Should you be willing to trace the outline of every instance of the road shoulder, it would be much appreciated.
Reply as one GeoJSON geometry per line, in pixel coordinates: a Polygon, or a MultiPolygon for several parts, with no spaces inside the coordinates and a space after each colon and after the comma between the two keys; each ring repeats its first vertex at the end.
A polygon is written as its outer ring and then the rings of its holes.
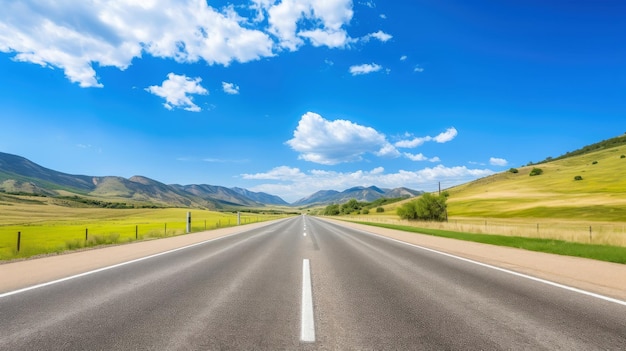
{"type": "Polygon", "coordinates": [[[340,225],[353,228],[442,252],[484,263],[560,284],[617,299],[626,301],[626,265],[575,257],[565,256],[465,241],[406,232],[402,231],[324,218],[340,225]]]}

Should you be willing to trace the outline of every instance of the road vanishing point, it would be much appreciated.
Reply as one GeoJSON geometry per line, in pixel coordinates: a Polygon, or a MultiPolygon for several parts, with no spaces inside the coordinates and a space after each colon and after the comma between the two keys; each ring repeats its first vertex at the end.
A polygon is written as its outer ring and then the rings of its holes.
{"type": "Polygon", "coordinates": [[[241,227],[233,234],[26,288],[0,293],[0,350],[382,350],[624,350],[626,346],[626,302],[574,289],[488,265],[308,216],[298,216],[251,228],[241,227]]]}

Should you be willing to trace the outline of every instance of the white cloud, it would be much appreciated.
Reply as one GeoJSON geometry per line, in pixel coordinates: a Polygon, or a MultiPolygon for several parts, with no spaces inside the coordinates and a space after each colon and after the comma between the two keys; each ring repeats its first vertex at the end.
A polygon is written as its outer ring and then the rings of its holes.
{"type": "Polygon", "coordinates": [[[224,92],[228,94],[234,95],[239,94],[239,86],[238,86],[233,83],[222,82],[222,87],[224,92]]]}
{"type": "Polygon", "coordinates": [[[403,153],[403,155],[413,161],[427,161],[435,163],[436,162],[440,162],[440,158],[439,157],[435,157],[429,158],[425,156],[421,153],[417,154],[405,153],[403,153]]]}
{"type": "Polygon", "coordinates": [[[414,68],[414,72],[418,72],[419,73],[424,72],[424,68],[423,68],[418,65],[414,68]]]}
{"type": "Polygon", "coordinates": [[[509,163],[508,162],[506,159],[491,157],[489,161],[490,164],[494,166],[505,166],[509,163]]]}
{"type": "Polygon", "coordinates": [[[293,150],[300,153],[299,159],[326,165],[333,165],[341,163],[360,161],[364,154],[370,153],[382,157],[396,157],[400,154],[387,140],[385,136],[372,128],[359,125],[346,120],[328,121],[318,114],[309,112],[302,116],[297,128],[293,134],[294,138],[286,142],[293,150]]]}
{"type": "Polygon", "coordinates": [[[387,16],[385,14],[381,14],[378,16],[382,19],[387,19],[387,16]]]}
{"type": "Polygon", "coordinates": [[[452,128],[448,128],[445,132],[441,133],[432,139],[438,143],[444,143],[448,142],[452,140],[458,135],[458,131],[453,127],[452,128]]]}
{"type": "Polygon", "coordinates": [[[279,166],[265,173],[249,174],[241,174],[242,178],[246,179],[261,180],[275,180],[292,181],[306,177],[307,176],[298,169],[286,166],[279,166]]]}
{"type": "Polygon", "coordinates": [[[349,38],[346,32],[342,30],[336,31],[331,31],[319,29],[309,31],[303,31],[299,33],[299,36],[309,39],[312,45],[316,47],[325,46],[332,48],[340,48],[344,47],[348,43],[353,41],[349,38]]]}
{"type": "Polygon", "coordinates": [[[254,191],[261,191],[278,195],[289,201],[295,201],[320,190],[336,190],[341,191],[356,186],[369,186],[374,185],[385,188],[408,187],[416,190],[435,191],[440,181],[444,187],[449,187],[467,182],[475,179],[493,174],[493,170],[485,169],[469,169],[465,166],[451,167],[446,167],[441,164],[434,167],[411,171],[401,170],[387,174],[383,167],[377,167],[371,170],[360,170],[349,172],[342,172],[318,170],[312,170],[304,172],[299,169],[285,166],[275,168],[266,173],[246,174],[241,176],[246,179],[261,180],[269,180],[273,182],[262,184],[249,188],[254,191]]]}
{"type": "Polygon", "coordinates": [[[400,61],[405,61],[408,57],[405,55],[404,55],[400,57],[400,61]]]}
{"type": "Polygon", "coordinates": [[[349,72],[354,76],[367,74],[379,71],[383,68],[379,65],[378,64],[372,63],[373,64],[368,64],[356,65],[352,66],[349,68],[349,72]]]}
{"type": "Polygon", "coordinates": [[[305,43],[302,38],[307,38],[316,46],[327,46],[333,48],[346,46],[352,42],[344,28],[351,20],[353,15],[352,0],[284,0],[276,4],[269,2],[257,2],[260,8],[268,13],[269,32],[278,38],[278,45],[293,52],[305,43]],[[297,27],[307,26],[305,31],[297,27]]]}
{"type": "Polygon", "coordinates": [[[394,144],[396,147],[403,148],[415,148],[422,145],[426,142],[434,141],[438,143],[445,143],[450,141],[454,139],[458,134],[458,132],[453,126],[445,131],[434,137],[429,136],[421,137],[416,137],[412,139],[399,141],[394,144]]]}
{"type": "Polygon", "coordinates": [[[69,80],[83,87],[102,87],[94,68],[109,66],[124,70],[131,64],[132,60],[146,53],[155,57],[168,58],[183,63],[203,61],[209,64],[229,65],[233,61],[246,62],[275,55],[272,50],[274,43],[270,36],[262,31],[244,27],[243,21],[230,7],[222,13],[211,7],[203,0],[168,0],[131,2],[122,0],[98,1],[60,1],[44,2],[33,0],[4,3],[0,15],[0,52],[15,53],[14,60],[34,63],[46,67],[61,68],[69,80]]]}
{"type": "MultiPolygon", "coordinates": [[[[232,5],[217,9],[209,5],[206,0],[157,0],[135,1],[118,0],[100,1],[74,1],[68,0],[50,1],[24,0],[4,3],[0,16],[0,51],[12,54],[15,61],[35,63],[44,67],[61,69],[69,80],[83,87],[103,87],[95,68],[112,66],[124,71],[134,60],[147,54],[159,58],[172,59],[180,63],[193,63],[202,61],[210,65],[228,65],[235,61],[243,63],[277,55],[283,49],[294,51],[307,42],[314,46],[326,46],[332,48],[344,48],[356,41],[345,31],[353,16],[353,0],[251,0],[248,6],[238,7],[232,5]],[[242,13],[251,13],[252,18],[244,18],[235,11],[243,8],[242,13]]],[[[387,34],[379,31],[374,36],[381,40],[387,40],[387,34]]]]}
{"type": "Polygon", "coordinates": [[[145,90],[166,100],[164,105],[167,109],[171,110],[175,108],[182,108],[188,111],[198,112],[202,109],[193,103],[191,94],[207,95],[208,91],[199,84],[203,80],[198,77],[192,79],[184,75],[177,75],[173,73],[169,73],[166,80],[162,84],[161,86],[151,86],[145,89],[145,90]]]}
{"type": "Polygon", "coordinates": [[[384,32],[380,30],[379,31],[372,33],[369,34],[363,37],[362,39],[367,42],[368,41],[372,38],[378,39],[382,42],[386,42],[391,39],[393,38],[393,36],[384,32]]]}

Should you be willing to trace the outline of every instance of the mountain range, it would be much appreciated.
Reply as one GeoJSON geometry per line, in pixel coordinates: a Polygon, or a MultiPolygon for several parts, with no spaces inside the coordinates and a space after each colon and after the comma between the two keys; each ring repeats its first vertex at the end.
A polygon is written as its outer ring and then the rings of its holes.
{"type": "Polygon", "coordinates": [[[405,188],[383,189],[374,186],[350,188],[342,192],[331,190],[320,191],[290,204],[277,196],[261,192],[255,192],[244,189],[202,184],[182,185],[174,184],[168,185],[143,176],[134,176],[128,179],[116,176],[98,176],[72,175],[48,169],[20,156],[0,152],[0,191],[51,196],[87,196],[114,202],[129,202],[139,205],[150,205],[166,207],[195,207],[213,209],[223,209],[233,207],[296,206],[324,205],[334,203],[342,203],[352,199],[369,202],[381,198],[409,197],[418,195],[422,192],[405,188]]]}

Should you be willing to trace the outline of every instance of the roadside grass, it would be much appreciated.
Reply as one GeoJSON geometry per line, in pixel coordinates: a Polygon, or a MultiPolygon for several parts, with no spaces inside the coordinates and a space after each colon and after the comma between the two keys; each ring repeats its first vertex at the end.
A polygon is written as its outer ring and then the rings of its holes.
{"type": "Polygon", "coordinates": [[[356,223],[373,226],[441,237],[501,246],[517,248],[533,251],[562,255],[586,258],[623,264],[626,264],[626,247],[622,247],[607,245],[587,244],[550,239],[534,238],[486,234],[478,234],[435,229],[423,228],[391,224],[357,221],[356,223]]]}
{"type": "MultiPolygon", "coordinates": [[[[29,257],[37,255],[63,252],[97,246],[126,243],[138,240],[145,240],[185,234],[187,211],[191,212],[191,232],[196,232],[237,225],[237,213],[231,213],[177,208],[155,209],[113,209],[91,208],[67,208],[59,206],[24,203],[14,204],[10,206],[0,206],[0,261],[29,257]],[[17,251],[18,231],[20,235],[20,251],[17,251]]],[[[276,219],[283,216],[277,215],[245,213],[241,212],[241,224],[245,224],[276,219]]]]}

